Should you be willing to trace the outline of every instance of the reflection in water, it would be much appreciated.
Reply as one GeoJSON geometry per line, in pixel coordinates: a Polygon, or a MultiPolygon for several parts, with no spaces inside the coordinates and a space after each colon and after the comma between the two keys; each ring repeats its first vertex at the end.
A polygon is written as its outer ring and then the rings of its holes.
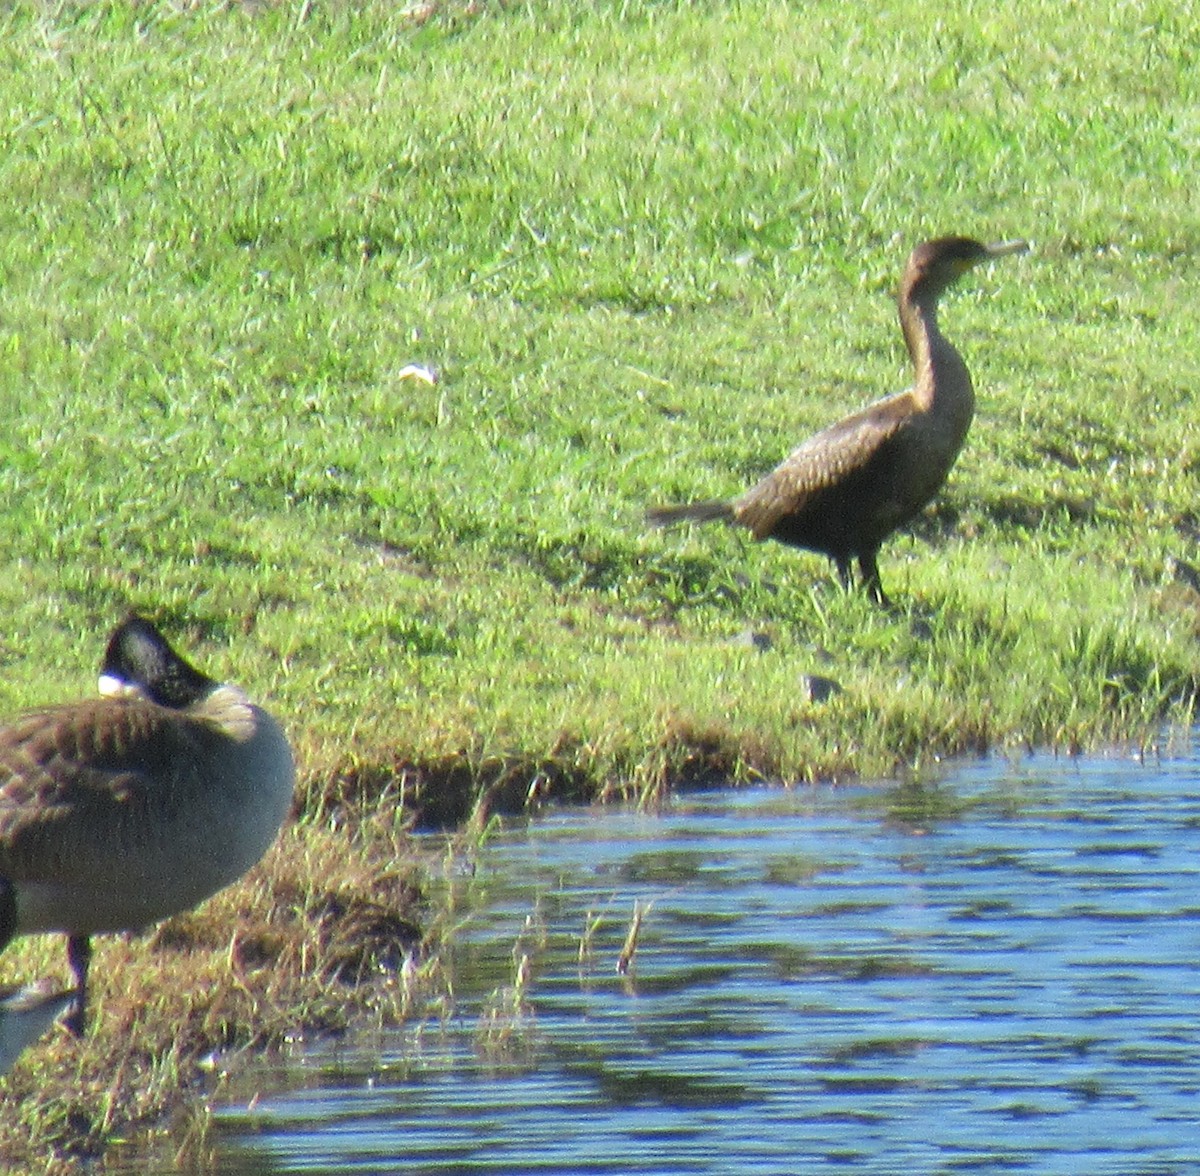
{"type": "Polygon", "coordinates": [[[480,853],[472,883],[477,910],[452,959],[462,1022],[397,1032],[372,1053],[341,1053],[295,1080],[314,1085],[219,1114],[220,1171],[798,1173],[840,1165],[856,1172],[1172,1173],[1198,1170],[1200,1065],[1200,770],[1189,760],[1155,764],[1035,759],[1016,766],[997,760],[963,768],[924,796],[862,788],[683,795],[663,816],[616,810],[569,810],[503,832],[480,853]],[[477,1016],[496,987],[511,984],[519,955],[529,956],[528,1014],[491,1054],[477,1016]],[[635,901],[648,906],[629,976],[615,974],[635,901]]]}

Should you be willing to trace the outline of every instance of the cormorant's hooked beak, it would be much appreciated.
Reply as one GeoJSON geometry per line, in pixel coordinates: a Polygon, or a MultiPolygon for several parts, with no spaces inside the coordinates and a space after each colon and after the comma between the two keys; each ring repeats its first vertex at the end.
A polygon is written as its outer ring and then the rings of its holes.
{"type": "Polygon", "coordinates": [[[1022,238],[1009,241],[985,244],[983,248],[984,252],[976,256],[959,260],[955,266],[955,272],[959,275],[965,273],[979,265],[997,258],[1013,254],[1027,252],[1030,248],[1030,243],[1022,238]]]}
{"type": "Polygon", "coordinates": [[[1031,243],[1023,239],[1015,239],[1006,242],[990,243],[986,245],[987,257],[992,258],[1027,252],[1031,249],[1031,243]]]}

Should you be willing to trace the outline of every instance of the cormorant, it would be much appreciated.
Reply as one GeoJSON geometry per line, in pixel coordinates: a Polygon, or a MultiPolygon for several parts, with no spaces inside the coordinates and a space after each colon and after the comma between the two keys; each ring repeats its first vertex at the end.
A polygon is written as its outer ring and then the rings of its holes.
{"type": "Polygon", "coordinates": [[[748,528],[755,540],[771,539],[827,555],[834,561],[843,586],[851,584],[851,560],[857,558],[864,589],[877,604],[888,606],[877,567],[877,553],[885,538],[916,516],[941,488],[963,444],[975,407],[971,378],[962,357],[938,329],[937,300],[963,273],[986,260],[1028,250],[1027,242],[1019,240],[990,245],[954,235],[919,244],[907,261],[898,296],[899,319],[916,375],[911,388],[878,401],[846,417],[806,440],[756,485],[737,498],[650,508],[645,517],[654,526],[721,520],[748,528]]]}

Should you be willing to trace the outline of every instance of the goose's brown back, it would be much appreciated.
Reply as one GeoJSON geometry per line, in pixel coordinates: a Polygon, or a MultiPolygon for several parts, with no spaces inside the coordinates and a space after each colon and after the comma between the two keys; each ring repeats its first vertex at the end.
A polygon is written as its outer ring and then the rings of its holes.
{"type": "Polygon", "coordinates": [[[103,699],[33,712],[0,729],[0,876],[16,887],[19,929],[86,932],[132,928],[191,907],[243,874],[273,840],[291,797],[290,752],[280,759],[281,733],[269,717],[249,706],[254,728],[248,739],[231,735],[228,725],[133,698],[103,699]]]}

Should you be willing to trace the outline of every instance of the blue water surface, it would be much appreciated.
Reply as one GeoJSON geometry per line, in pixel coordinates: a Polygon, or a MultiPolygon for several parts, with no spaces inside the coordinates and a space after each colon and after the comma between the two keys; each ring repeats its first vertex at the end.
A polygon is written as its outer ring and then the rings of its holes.
{"type": "Polygon", "coordinates": [[[1192,755],[1161,759],[993,759],[957,767],[936,784],[719,791],[677,796],[661,814],[618,808],[571,809],[509,824],[459,867],[466,922],[448,959],[457,999],[453,1016],[311,1055],[284,1081],[295,1088],[219,1108],[211,1138],[220,1172],[603,1173],[1009,1172],[1119,1174],[1200,1172],[1200,764],[1192,755]],[[629,971],[616,970],[636,903],[644,911],[629,971]],[[506,991],[525,958],[522,991],[506,991]]]}

